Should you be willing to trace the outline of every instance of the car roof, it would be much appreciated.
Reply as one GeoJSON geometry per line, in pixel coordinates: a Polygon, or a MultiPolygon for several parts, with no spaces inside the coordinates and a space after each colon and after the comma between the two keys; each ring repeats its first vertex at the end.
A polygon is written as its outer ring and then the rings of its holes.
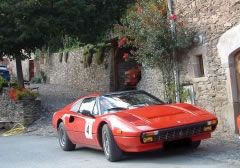
{"type": "Polygon", "coordinates": [[[126,91],[122,91],[112,92],[104,94],[101,95],[104,96],[116,95],[128,93],[148,93],[146,91],[140,90],[130,90],[126,91]]]}

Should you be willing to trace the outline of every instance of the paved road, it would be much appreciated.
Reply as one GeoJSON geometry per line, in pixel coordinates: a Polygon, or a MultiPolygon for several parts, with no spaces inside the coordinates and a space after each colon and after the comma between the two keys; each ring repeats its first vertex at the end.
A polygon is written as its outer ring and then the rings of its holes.
{"type": "Polygon", "coordinates": [[[231,147],[217,146],[204,142],[199,149],[195,151],[180,148],[175,150],[154,152],[138,154],[127,155],[125,159],[116,163],[110,163],[105,158],[103,152],[84,148],[79,148],[72,152],[65,152],[61,150],[55,137],[29,136],[16,136],[12,137],[0,137],[0,167],[3,168],[104,168],[125,168],[173,168],[222,168],[226,167],[239,168],[240,166],[239,157],[231,155],[234,153],[239,153],[239,149],[237,149],[233,146],[231,147]]]}

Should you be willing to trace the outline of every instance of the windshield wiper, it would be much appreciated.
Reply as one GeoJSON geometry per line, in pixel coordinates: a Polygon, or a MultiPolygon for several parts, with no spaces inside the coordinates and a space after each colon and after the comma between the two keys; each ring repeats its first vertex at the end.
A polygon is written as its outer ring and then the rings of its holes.
{"type": "Polygon", "coordinates": [[[166,103],[154,103],[151,105],[164,105],[166,103]]]}
{"type": "Polygon", "coordinates": [[[107,111],[120,110],[127,110],[129,108],[119,107],[115,107],[107,109],[107,111]]]}
{"type": "Polygon", "coordinates": [[[150,105],[145,103],[143,104],[130,105],[129,108],[140,107],[144,107],[150,105]]]}

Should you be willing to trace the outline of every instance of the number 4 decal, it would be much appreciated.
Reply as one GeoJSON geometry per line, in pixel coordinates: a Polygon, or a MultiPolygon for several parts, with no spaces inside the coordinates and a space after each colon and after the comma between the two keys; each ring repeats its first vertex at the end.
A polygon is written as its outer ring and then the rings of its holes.
{"type": "Polygon", "coordinates": [[[95,120],[93,119],[85,119],[85,137],[88,139],[93,139],[92,134],[92,132],[93,124],[95,120]]]}

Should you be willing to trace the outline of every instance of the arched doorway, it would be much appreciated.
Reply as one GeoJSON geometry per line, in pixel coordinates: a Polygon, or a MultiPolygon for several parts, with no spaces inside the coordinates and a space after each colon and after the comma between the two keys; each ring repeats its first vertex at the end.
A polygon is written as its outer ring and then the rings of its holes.
{"type": "Polygon", "coordinates": [[[223,118],[222,118],[232,131],[233,130],[237,131],[236,126],[236,118],[240,113],[240,81],[240,29],[240,24],[225,32],[220,38],[217,46],[218,52],[218,54],[221,60],[222,67],[224,68],[226,75],[227,79],[226,80],[226,84],[228,100],[228,107],[225,109],[227,110],[224,115],[223,113],[223,118]]]}

